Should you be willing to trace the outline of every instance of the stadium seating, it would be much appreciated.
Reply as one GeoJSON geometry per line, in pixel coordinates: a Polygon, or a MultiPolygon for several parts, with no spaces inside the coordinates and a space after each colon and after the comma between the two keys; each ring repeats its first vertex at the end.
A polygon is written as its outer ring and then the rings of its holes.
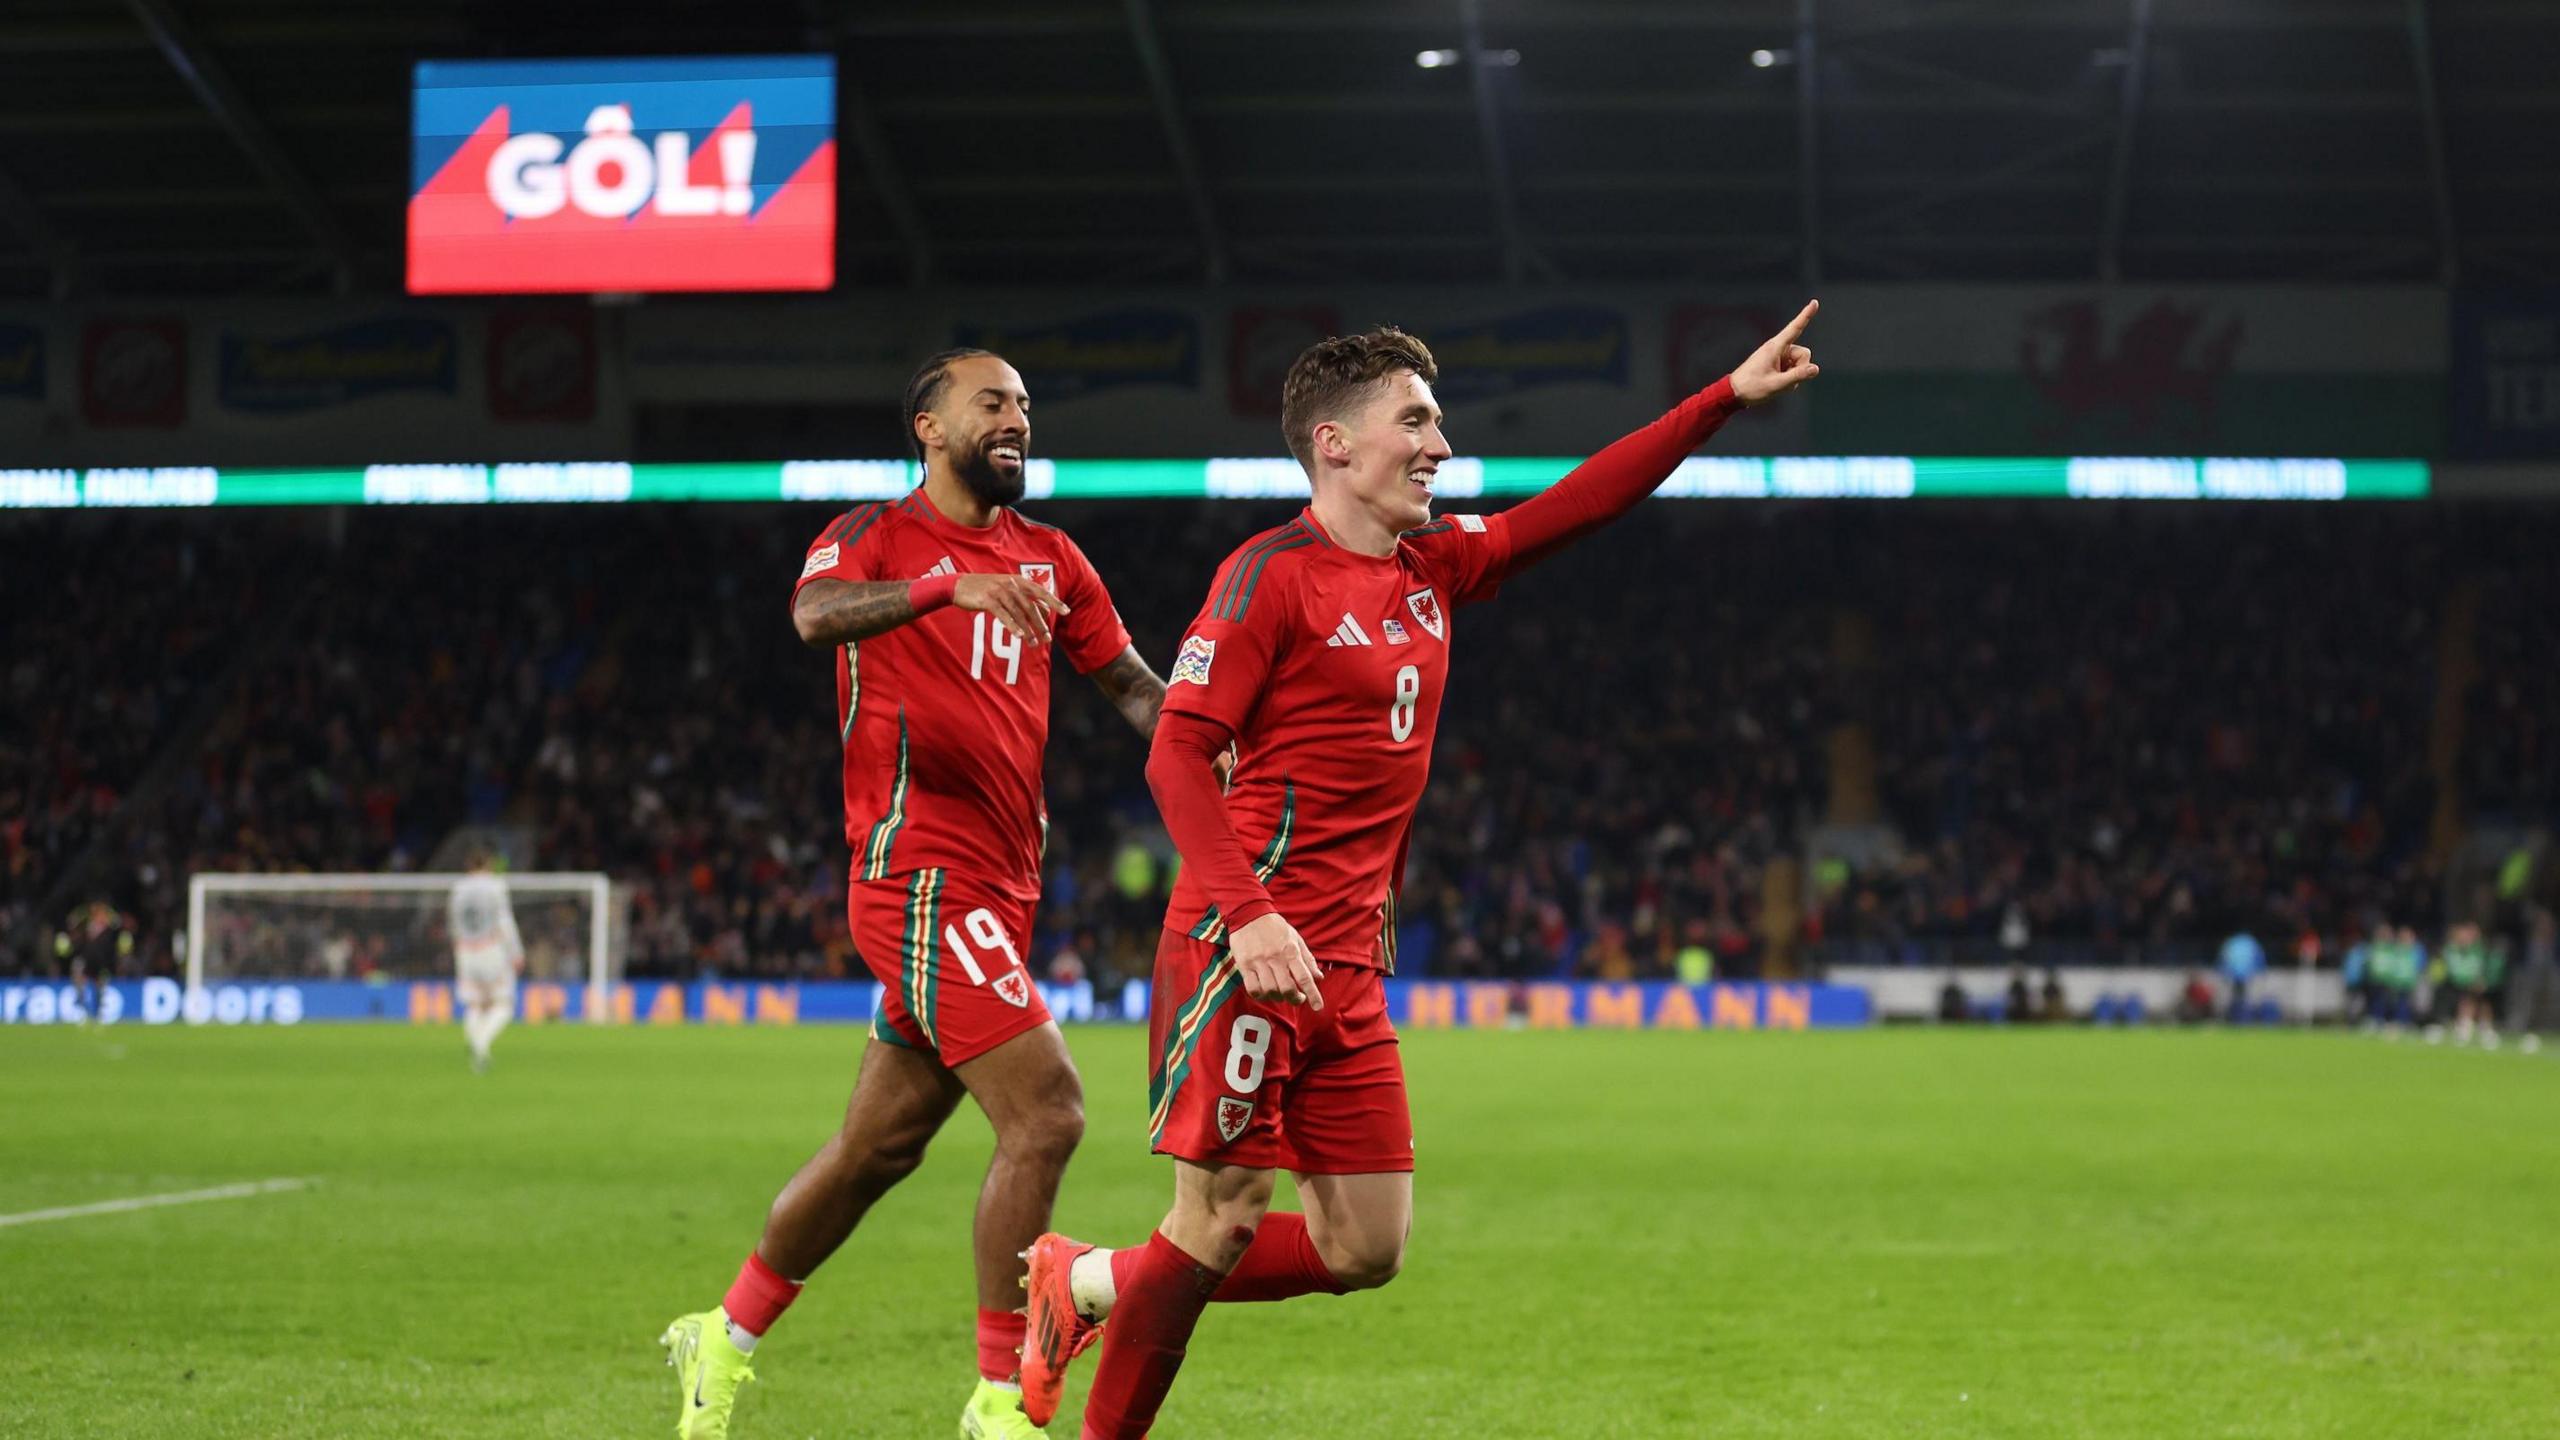
{"type": "MultiPolygon", "coordinates": [[[[1999,961],[2011,939],[2101,961],[2255,929],[2271,943],[2346,931],[2375,913],[2427,926],[2442,898],[2426,845],[2440,779],[2428,766],[2449,597],[2476,583],[2463,799],[2508,816],[2547,817],[2560,776],[2554,744],[2552,524],[2431,509],[1797,508],[1670,504],[1550,562],[1459,623],[1461,653],[1403,891],[1406,967],[1446,975],[1667,977],[1679,950],[1705,948],[1719,975],[1751,974],[1778,953],[1999,961]],[[1837,805],[1828,740],[1855,733],[1901,858],[1825,879],[1797,912],[1776,884],[1837,805]],[[1877,661],[1843,648],[1843,615],[1873,631],[1877,661]]],[[[130,518],[93,567],[46,591],[30,565],[0,566],[13,620],[10,725],[0,736],[0,918],[10,950],[46,967],[45,934],[77,905],[109,899],[142,935],[131,965],[166,970],[194,870],[415,868],[457,824],[524,826],[545,869],[606,869],[631,885],[634,975],[831,975],[855,969],[841,919],[843,857],[827,663],[790,634],[783,598],[825,507],[351,515],[340,533],[291,515],[201,532],[130,518]]],[[[1040,960],[1067,954],[1100,980],[1143,973],[1171,869],[1141,777],[1142,742],[1082,686],[1063,683],[1048,771],[1053,828],[1040,960]]],[[[1290,507],[1279,504],[1047,506],[1095,558],[1144,653],[1162,667],[1219,556],[1290,507]]],[[[14,556],[58,545],[70,519],[26,519],[0,538],[14,556]]]]}

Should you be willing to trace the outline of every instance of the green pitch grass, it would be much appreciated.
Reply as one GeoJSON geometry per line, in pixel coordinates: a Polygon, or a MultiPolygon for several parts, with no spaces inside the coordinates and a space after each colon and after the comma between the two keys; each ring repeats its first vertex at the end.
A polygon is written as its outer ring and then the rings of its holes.
{"type": "MultiPolygon", "coordinates": [[[[2560,1064],[2331,1034],[1890,1032],[1788,1035],[1437,1033],[1407,1041],[1420,1136],[1419,1213],[1406,1275],[1380,1294],[1212,1309],[1157,1433],[1169,1437],[2550,1436],[2560,1415],[2560,1064]]],[[[776,1187],[834,1123],[863,1041],[855,1030],[514,1029],[488,1078],[467,1074],[458,1031],[310,1027],[288,1031],[0,1031],[0,1214],[284,1176],[319,1177],[311,1191],[0,1229],[0,1433],[15,1437],[626,1437],[664,1434],[677,1400],[653,1340],[668,1318],[718,1300],[776,1187]]],[[[738,1415],[740,1439],[952,1435],[973,1374],[964,1235],[989,1136],[966,1110],[915,1179],[890,1197],[769,1339],[738,1415]]],[[[1073,1036],[1090,1088],[1090,1133],[1061,1202],[1063,1228],[1108,1241],[1144,1237],[1168,1194],[1167,1166],[1141,1154],[1141,1036],[1089,1029],[1073,1036]]],[[[1072,1437],[1089,1360],[1054,1434],[1072,1437]]]]}

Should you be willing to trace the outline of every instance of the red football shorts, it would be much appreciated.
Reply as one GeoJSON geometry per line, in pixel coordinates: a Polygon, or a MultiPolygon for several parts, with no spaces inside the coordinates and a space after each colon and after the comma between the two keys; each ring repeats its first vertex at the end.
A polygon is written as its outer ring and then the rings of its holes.
{"type": "Polygon", "coordinates": [[[1225,946],[1169,930],[1160,939],[1151,995],[1150,1129],[1153,1150],[1188,1160],[1323,1174],[1410,1172],[1414,1167],[1412,1127],[1397,1035],[1389,1021],[1380,971],[1336,964],[1322,969],[1323,1010],[1250,1000],[1225,946]]]}
{"type": "Polygon", "coordinates": [[[995,887],[940,867],[879,880],[852,882],[848,888],[849,926],[855,948],[885,990],[870,1027],[873,1039],[930,1053],[954,1068],[1051,1019],[1026,965],[1035,902],[1007,898],[995,887]]]}

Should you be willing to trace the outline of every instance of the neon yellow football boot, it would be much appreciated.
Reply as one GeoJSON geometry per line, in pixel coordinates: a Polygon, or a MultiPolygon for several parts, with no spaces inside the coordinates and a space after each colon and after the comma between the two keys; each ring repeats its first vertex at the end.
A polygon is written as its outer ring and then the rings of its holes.
{"type": "Polygon", "coordinates": [[[1023,1411],[1021,1394],[1018,1390],[1006,1389],[981,1379],[960,1421],[961,1440],[1047,1440],[1045,1431],[1034,1424],[1023,1411]]]}
{"type": "Polygon", "coordinates": [[[726,1440],[739,1386],[755,1378],[748,1359],[729,1339],[725,1311],[717,1307],[710,1311],[684,1316],[671,1323],[659,1340],[667,1351],[667,1364],[677,1369],[681,1390],[677,1434],[680,1440],[726,1440]]]}

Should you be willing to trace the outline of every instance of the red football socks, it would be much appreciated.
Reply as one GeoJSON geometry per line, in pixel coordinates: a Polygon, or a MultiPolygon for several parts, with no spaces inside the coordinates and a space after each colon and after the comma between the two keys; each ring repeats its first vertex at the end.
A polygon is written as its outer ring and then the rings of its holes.
{"type": "Polygon", "coordinates": [[[1198,1319],[1224,1276],[1194,1259],[1157,1232],[1138,1253],[1104,1330],[1100,1364],[1084,1410],[1083,1440],[1143,1440],[1177,1374],[1198,1319]]]}
{"type": "Polygon", "coordinates": [[[751,1253],[724,1299],[722,1308],[730,1321],[750,1334],[761,1337],[797,1297],[803,1287],[801,1282],[789,1280],[766,1264],[759,1255],[751,1253]]]}
{"type": "Polygon", "coordinates": [[[1348,1293],[1325,1264],[1311,1239],[1304,1215],[1293,1212],[1268,1212],[1249,1247],[1211,1298],[1213,1303],[1268,1302],[1314,1293],[1335,1294],[1348,1293]]]}
{"type": "MultiPolygon", "coordinates": [[[[1267,1213],[1250,1246],[1211,1298],[1212,1303],[1268,1302],[1309,1294],[1342,1294],[1348,1292],[1331,1273],[1313,1243],[1303,1213],[1276,1211],[1267,1213]]],[[[1125,1293],[1145,1252],[1142,1247],[1114,1250],[1109,1259],[1114,1293],[1125,1293]]]]}
{"type": "Polygon", "coordinates": [[[979,1370],[984,1380],[1001,1383],[1016,1383],[1021,1369],[1021,1351],[1027,1331],[1027,1317],[1022,1313],[980,1308],[977,1313],[977,1341],[979,1370]]]}

